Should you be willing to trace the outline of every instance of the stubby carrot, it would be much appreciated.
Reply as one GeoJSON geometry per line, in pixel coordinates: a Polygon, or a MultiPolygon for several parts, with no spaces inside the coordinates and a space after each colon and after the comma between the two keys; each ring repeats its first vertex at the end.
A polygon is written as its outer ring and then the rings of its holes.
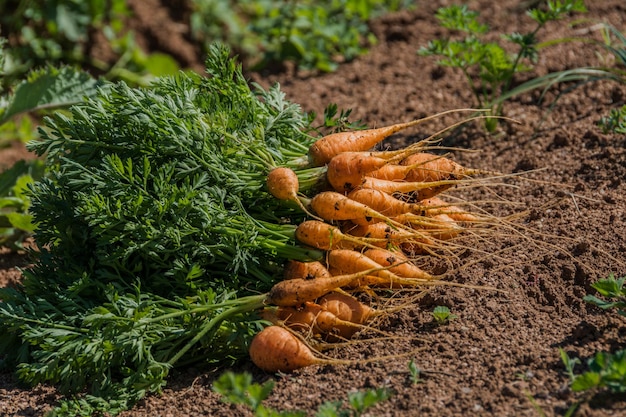
{"type": "Polygon", "coordinates": [[[327,165],[326,178],[335,191],[342,192],[349,191],[360,185],[365,175],[387,164],[387,160],[376,157],[367,152],[343,152],[333,157],[327,165]]]}
{"type": "Polygon", "coordinates": [[[298,196],[299,186],[299,181],[296,173],[292,169],[285,167],[277,167],[270,171],[266,179],[266,185],[269,191],[275,198],[286,201],[291,201],[295,203],[306,213],[314,217],[307,209],[298,196]]]}
{"type": "Polygon", "coordinates": [[[303,279],[308,280],[325,277],[330,277],[331,275],[323,264],[318,261],[313,261],[305,262],[294,260],[289,260],[285,265],[283,273],[283,279],[287,280],[294,279],[303,279]]]}
{"type": "Polygon", "coordinates": [[[340,319],[350,322],[360,324],[364,324],[372,318],[380,314],[380,312],[365,304],[350,295],[337,292],[332,292],[325,295],[318,300],[318,304],[324,309],[332,313],[340,319]]]}
{"type": "Polygon", "coordinates": [[[249,355],[253,363],[258,367],[267,372],[289,372],[309,366],[313,365],[351,363],[348,361],[344,361],[337,359],[326,359],[315,356],[312,350],[301,340],[288,330],[278,325],[272,325],[265,328],[255,335],[249,347],[249,355]]]}
{"type": "Polygon", "coordinates": [[[294,307],[282,307],[266,309],[261,313],[261,317],[275,324],[280,323],[295,330],[306,332],[311,332],[315,335],[321,335],[333,338],[337,337],[344,338],[349,338],[361,328],[360,323],[353,322],[339,318],[331,311],[314,302],[306,302],[302,306],[294,307]]]}

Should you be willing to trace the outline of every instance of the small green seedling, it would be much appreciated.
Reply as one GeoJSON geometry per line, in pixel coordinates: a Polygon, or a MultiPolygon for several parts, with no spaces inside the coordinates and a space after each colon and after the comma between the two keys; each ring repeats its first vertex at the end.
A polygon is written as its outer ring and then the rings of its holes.
{"type": "MultiPolygon", "coordinates": [[[[270,394],[274,386],[274,381],[270,380],[262,384],[252,382],[252,375],[248,373],[235,374],[231,371],[227,371],[218,378],[213,384],[213,391],[222,395],[222,401],[230,403],[243,405],[249,407],[256,417],[302,417],[308,414],[303,411],[280,411],[265,407],[262,403],[270,394]]],[[[315,415],[317,417],[359,417],[368,409],[377,404],[390,398],[392,394],[391,390],[387,388],[378,388],[368,390],[351,392],[347,394],[348,399],[346,404],[342,401],[327,401],[320,405],[315,415]]]]}
{"type": "Polygon", "coordinates": [[[436,306],[432,313],[434,320],[438,325],[444,325],[457,318],[457,316],[451,313],[448,307],[444,306],[436,306]]]}
{"type": "MultiPolygon", "coordinates": [[[[490,108],[496,116],[501,116],[504,98],[510,96],[515,74],[528,70],[538,59],[540,45],[537,39],[537,33],[548,22],[557,20],[572,12],[585,12],[586,9],[582,0],[547,1],[546,9],[540,8],[529,9],[527,13],[536,23],[536,27],[529,33],[513,33],[503,36],[504,39],[514,44],[517,49],[517,53],[511,54],[498,42],[486,41],[484,36],[489,32],[489,26],[478,21],[478,12],[472,11],[465,5],[454,5],[438,9],[436,16],[442,27],[464,34],[465,38],[459,39],[446,38],[430,41],[428,45],[419,49],[418,54],[425,56],[440,56],[439,65],[451,67],[461,70],[474,94],[480,108],[490,108]]],[[[495,131],[497,119],[486,119],[485,125],[488,131],[495,131]]],[[[537,83],[538,88],[546,83],[537,83]]]]}
{"type": "Polygon", "coordinates": [[[588,295],[583,298],[586,302],[593,304],[605,310],[616,308],[619,315],[626,316],[626,289],[624,285],[626,277],[617,278],[611,273],[608,278],[599,280],[591,285],[596,291],[609,300],[601,299],[593,295],[588,295]]]}
{"type": "Polygon", "coordinates": [[[413,359],[409,362],[408,366],[410,375],[411,382],[415,385],[422,382],[421,377],[421,371],[417,366],[414,360],[413,359]]]}
{"type": "Polygon", "coordinates": [[[603,133],[615,133],[626,134],[626,105],[623,105],[622,107],[611,110],[608,116],[603,116],[598,122],[598,124],[601,129],[603,133]]]}
{"type": "MultiPolygon", "coordinates": [[[[570,388],[576,392],[594,392],[601,389],[606,389],[611,392],[621,394],[626,393],[626,348],[613,352],[598,352],[586,361],[587,370],[580,374],[574,373],[574,367],[582,362],[577,358],[571,358],[562,348],[560,354],[570,381],[570,388]]],[[[602,299],[592,295],[585,296],[584,300],[599,307],[604,310],[617,309],[618,314],[626,317],[626,289],[624,285],[626,277],[617,278],[612,274],[607,278],[598,281],[591,285],[599,294],[608,300],[602,299]]]]}

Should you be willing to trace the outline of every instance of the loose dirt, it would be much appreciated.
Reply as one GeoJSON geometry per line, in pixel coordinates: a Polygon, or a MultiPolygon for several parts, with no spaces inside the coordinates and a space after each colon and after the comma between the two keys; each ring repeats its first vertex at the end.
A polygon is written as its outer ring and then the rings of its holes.
{"type": "MultiPolygon", "coordinates": [[[[404,339],[365,342],[330,353],[341,358],[371,358],[415,350],[411,337],[425,338],[428,350],[412,356],[351,366],[318,366],[283,375],[267,375],[247,361],[232,370],[251,372],[258,383],[273,378],[277,383],[266,405],[281,410],[306,410],[311,416],[322,402],[345,400],[347,392],[388,386],[394,393],[391,399],[376,406],[368,415],[387,416],[562,416],[573,403],[585,398],[576,415],[589,417],[626,416],[626,397],[601,394],[587,397],[571,392],[558,349],[585,360],[598,351],[624,348],[626,326],[623,318],[585,303],[581,297],[592,292],[591,283],[612,274],[626,276],[626,136],[602,133],[596,122],[626,101],[626,86],[604,80],[578,86],[567,84],[518,96],[505,103],[504,114],[522,123],[503,123],[495,134],[487,134],[479,122],[448,136],[444,144],[475,152],[453,152],[454,159],[465,165],[505,173],[525,173],[517,179],[502,179],[507,186],[466,188],[454,192],[468,200],[500,199],[516,203],[515,210],[528,212],[514,230],[504,228],[487,239],[477,238],[461,263],[467,266],[451,276],[451,282],[496,287],[499,291],[447,287],[434,289],[420,302],[385,318],[380,327],[404,339]],[[438,305],[447,306],[458,317],[445,326],[434,325],[430,312],[438,305]],[[422,371],[419,383],[411,383],[408,366],[411,358],[422,371]]],[[[341,66],[336,73],[315,76],[291,70],[280,73],[249,74],[251,79],[266,86],[279,82],[288,99],[319,115],[330,102],[353,110],[352,117],[374,127],[404,121],[449,109],[475,106],[475,100],[460,72],[436,65],[436,59],[417,56],[416,49],[445,34],[434,17],[435,10],[450,1],[419,2],[415,10],[391,14],[371,24],[379,41],[368,54],[341,66]]],[[[246,410],[222,403],[210,385],[225,369],[187,369],[175,371],[162,395],[151,395],[121,416],[218,416],[251,415],[246,410]]],[[[615,65],[612,56],[592,44],[571,41],[543,49],[535,69],[518,77],[519,82],[554,71],[590,66],[615,65]]],[[[0,416],[39,416],[59,398],[53,387],[22,387],[10,373],[0,373],[0,416]]],[[[551,24],[539,34],[541,41],[580,35],[600,40],[600,33],[589,28],[596,22],[607,22],[626,33],[626,7],[621,0],[589,2],[585,22],[571,27],[564,22],[551,24]]],[[[530,31],[533,25],[520,1],[500,1],[467,1],[492,28],[493,34],[530,31]]],[[[397,147],[422,138],[461,117],[453,115],[393,137],[384,146],[397,147]]],[[[0,253],[1,282],[10,284],[19,278],[18,268],[29,262],[22,254],[0,253]]],[[[193,51],[181,22],[174,22],[180,30],[167,41],[179,40],[186,65],[196,68],[201,59],[191,63],[188,51],[193,51]]],[[[149,30],[143,44],[158,48],[149,30]]],[[[496,215],[506,211],[493,204],[496,215]]]]}

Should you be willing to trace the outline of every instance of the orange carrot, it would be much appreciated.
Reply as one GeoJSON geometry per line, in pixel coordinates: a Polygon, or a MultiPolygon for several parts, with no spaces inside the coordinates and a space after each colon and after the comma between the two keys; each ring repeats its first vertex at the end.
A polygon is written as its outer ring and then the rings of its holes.
{"type": "Polygon", "coordinates": [[[294,279],[298,278],[307,280],[324,277],[328,277],[331,275],[326,268],[321,262],[315,261],[305,262],[293,260],[289,260],[286,264],[283,272],[285,280],[294,279]]]}
{"type": "Polygon", "coordinates": [[[374,221],[388,221],[389,217],[382,214],[364,204],[355,201],[337,192],[325,191],[317,194],[311,199],[310,204],[313,209],[319,216],[328,221],[351,220],[356,223],[362,224],[374,221]]]}
{"type": "Polygon", "coordinates": [[[249,354],[252,361],[259,368],[267,372],[290,372],[308,366],[320,364],[332,364],[351,363],[348,361],[344,361],[337,359],[326,359],[315,356],[312,350],[301,340],[288,330],[278,325],[273,325],[265,328],[255,335],[249,347],[249,354]]]}
{"type": "MultiPolygon", "coordinates": [[[[350,285],[361,277],[373,271],[362,270],[355,273],[350,273],[342,275],[336,275],[328,277],[322,277],[310,280],[300,278],[281,281],[275,284],[270,290],[266,299],[267,304],[282,306],[296,306],[302,304],[307,301],[312,301],[331,291],[344,286],[350,285]]],[[[382,268],[378,264],[377,269],[382,268]]],[[[345,252],[352,252],[349,249],[345,252]]],[[[330,254],[337,250],[329,252],[330,254]]]]}
{"type": "Polygon", "coordinates": [[[324,309],[332,313],[339,319],[358,324],[364,324],[371,318],[379,314],[380,313],[369,306],[359,301],[355,298],[349,295],[336,292],[332,292],[325,295],[318,300],[318,304],[324,309]]]}
{"type": "Polygon", "coordinates": [[[312,166],[322,166],[330,162],[333,157],[343,152],[353,152],[366,151],[370,149],[386,138],[400,131],[421,123],[451,112],[470,111],[478,111],[475,109],[457,109],[439,113],[431,116],[403,123],[396,124],[379,128],[350,132],[342,132],[330,134],[319,139],[309,148],[309,156],[312,166]]]}
{"type": "Polygon", "coordinates": [[[398,221],[406,225],[410,225],[415,228],[426,231],[428,236],[441,240],[448,240],[459,235],[463,230],[465,229],[449,216],[447,214],[441,213],[426,217],[411,213],[407,213],[394,218],[398,221]]]}
{"type": "Polygon", "coordinates": [[[317,140],[309,149],[309,157],[313,166],[322,166],[330,162],[333,157],[343,152],[367,151],[386,138],[402,130],[410,127],[424,121],[426,119],[419,119],[408,122],[372,129],[357,131],[332,133],[317,140]]]}
{"type": "Polygon", "coordinates": [[[433,182],[444,180],[450,180],[467,178],[469,176],[480,174],[485,171],[466,168],[459,164],[445,157],[426,153],[414,153],[403,160],[400,164],[410,167],[404,179],[408,181],[433,182]]]}
{"type": "Polygon", "coordinates": [[[361,237],[376,239],[385,239],[385,245],[374,245],[380,247],[393,246],[406,243],[419,244],[426,246],[433,246],[434,242],[427,234],[417,230],[400,229],[383,222],[364,225],[351,224],[345,228],[345,233],[361,237]]]}
{"type": "Polygon", "coordinates": [[[328,164],[326,175],[328,181],[335,191],[342,192],[348,191],[360,185],[365,175],[379,168],[387,163],[384,159],[375,157],[366,152],[343,152],[333,157],[328,164]]]}
{"type": "Polygon", "coordinates": [[[413,204],[404,202],[380,190],[371,188],[359,188],[350,192],[347,196],[351,199],[360,203],[364,204],[382,214],[389,217],[394,217],[401,214],[414,211],[417,207],[413,204]]]}
{"type": "Polygon", "coordinates": [[[396,181],[380,179],[366,176],[360,187],[380,190],[388,194],[400,193],[409,195],[413,201],[418,201],[435,196],[452,187],[461,183],[461,180],[443,180],[430,182],[412,181],[396,181]]]}
{"type": "Polygon", "coordinates": [[[364,252],[364,255],[383,266],[393,266],[388,270],[401,277],[427,279],[432,279],[432,275],[431,275],[415,265],[402,253],[381,249],[369,249],[364,252]]]}
{"type": "MultiPolygon", "coordinates": [[[[360,252],[348,250],[334,250],[327,253],[327,262],[329,266],[335,268],[345,274],[352,274],[370,270],[369,275],[383,278],[392,282],[400,277],[398,274],[394,273],[387,269],[382,269],[389,265],[382,265],[360,252]]],[[[422,276],[410,278],[423,279],[434,279],[430,274],[423,272],[422,276]]]]}
{"type": "Polygon", "coordinates": [[[378,244],[384,244],[384,241],[379,241],[375,239],[362,238],[342,233],[341,229],[337,227],[321,221],[313,220],[308,220],[299,224],[296,229],[295,236],[298,241],[306,245],[325,250],[340,249],[353,249],[367,246],[372,247],[378,244]]]}
{"type": "Polygon", "coordinates": [[[294,202],[306,213],[314,217],[306,208],[298,196],[299,182],[297,175],[292,169],[285,167],[277,167],[270,171],[266,179],[266,184],[269,192],[275,197],[281,200],[294,202]]]}
{"type": "Polygon", "coordinates": [[[422,213],[427,216],[431,216],[439,214],[446,214],[452,219],[458,222],[480,222],[480,217],[465,210],[455,205],[448,203],[437,197],[432,197],[419,202],[423,209],[422,213]]]}
{"type": "Polygon", "coordinates": [[[263,318],[275,324],[281,323],[290,328],[300,331],[310,331],[314,334],[336,336],[343,338],[348,338],[361,328],[360,323],[353,322],[339,318],[332,312],[313,302],[306,302],[304,305],[296,307],[282,307],[266,309],[260,314],[263,318]]]}

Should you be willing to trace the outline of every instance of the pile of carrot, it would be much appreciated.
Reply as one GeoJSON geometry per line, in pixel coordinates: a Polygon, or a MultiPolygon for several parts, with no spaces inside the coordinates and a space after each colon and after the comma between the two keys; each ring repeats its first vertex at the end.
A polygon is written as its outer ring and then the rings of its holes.
{"type": "Polygon", "coordinates": [[[486,217],[445,201],[442,193],[485,172],[466,168],[444,156],[428,152],[430,142],[426,140],[396,151],[373,151],[375,146],[392,134],[416,124],[420,120],[375,129],[336,133],[319,138],[309,149],[308,157],[311,167],[325,167],[325,184],[314,195],[306,196],[301,194],[296,173],[289,168],[279,167],[271,170],[267,178],[267,189],[276,198],[294,203],[306,213],[308,218],[297,226],[295,237],[299,244],[325,251],[324,261],[304,262],[292,260],[287,262],[284,279],[273,287],[267,296],[265,308],[259,314],[271,324],[255,336],[249,348],[250,357],[257,366],[268,372],[289,371],[310,365],[330,362],[313,353],[308,341],[314,338],[326,341],[347,340],[360,330],[368,329],[372,319],[383,313],[358,299],[361,292],[425,286],[441,281],[442,276],[419,266],[415,260],[437,254],[447,247],[453,247],[455,238],[484,221],[486,217]]]}

